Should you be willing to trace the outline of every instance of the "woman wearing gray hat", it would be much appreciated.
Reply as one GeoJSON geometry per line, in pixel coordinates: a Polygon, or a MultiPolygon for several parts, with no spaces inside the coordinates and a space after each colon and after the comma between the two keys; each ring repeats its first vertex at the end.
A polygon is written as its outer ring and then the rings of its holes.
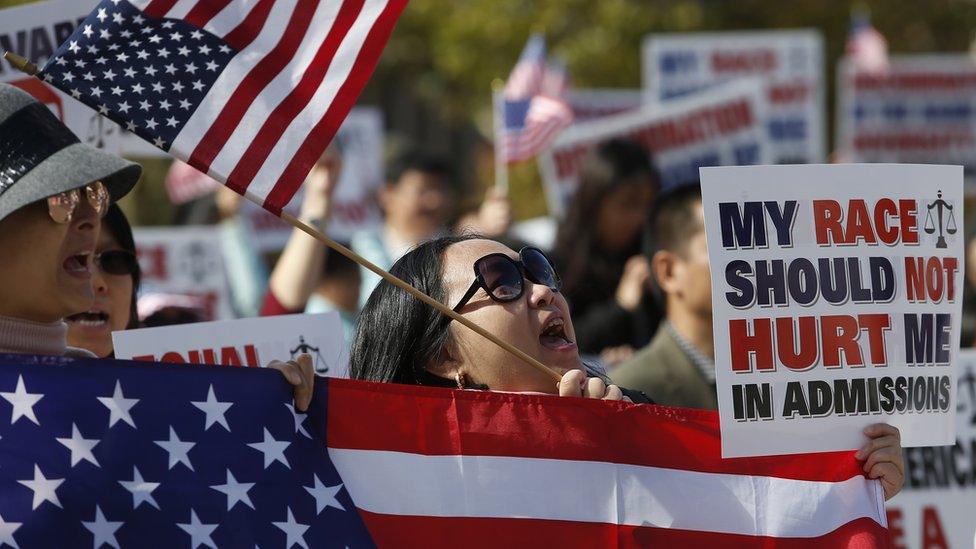
{"type": "Polygon", "coordinates": [[[0,352],[91,356],[87,351],[67,348],[65,317],[88,309],[93,301],[92,274],[95,247],[101,223],[110,203],[127,194],[139,178],[142,169],[137,165],[79,142],[78,138],[59,122],[47,107],[19,89],[0,84],[0,254],[7,259],[0,268],[0,352]]]}

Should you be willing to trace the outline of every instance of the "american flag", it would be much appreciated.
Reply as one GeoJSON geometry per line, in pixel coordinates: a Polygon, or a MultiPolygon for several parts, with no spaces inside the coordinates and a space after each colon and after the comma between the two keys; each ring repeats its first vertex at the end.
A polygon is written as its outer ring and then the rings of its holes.
{"type": "Polygon", "coordinates": [[[171,164],[164,181],[164,186],[171,203],[178,205],[183,204],[214,192],[219,185],[217,181],[182,161],[176,160],[171,164]]]}
{"type": "Polygon", "coordinates": [[[852,16],[851,28],[845,48],[847,54],[851,60],[855,69],[860,72],[879,74],[886,72],[889,66],[887,41],[881,33],[873,27],[867,14],[863,13],[857,13],[852,16]]]}
{"type": "Polygon", "coordinates": [[[879,482],[865,479],[851,452],[721,460],[717,414],[709,412],[538,395],[503,394],[319,378],[308,415],[294,412],[289,387],[277,372],[259,369],[158,364],[8,355],[0,359],[0,542],[13,546],[212,547],[531,547],[762,546],[766,547],[875,546],[886,544],[883,498],[879,482]]]}
{"type": "Polygon", "coordinates": [[[543,35],[535,34],[530,37],[502,92],[501,100],[496,102],[500,111],[501,127],[497,129],[496,139],[501,145],[503,157],[507,163],[516,163],[533,157],[546,147],[558,133],[572,122],[573,117],[572,110],[564,98],[568,85],[568,76],[564,65],[557,63],[548,63],[545,42],[543,35]]]}
{"type": "Polygon", "coordinates": [[[160,148],[277,213],[289,202],[340,126],[370,76],[407,0],[103,0],[44,66],[40,76],[160,148]]]}

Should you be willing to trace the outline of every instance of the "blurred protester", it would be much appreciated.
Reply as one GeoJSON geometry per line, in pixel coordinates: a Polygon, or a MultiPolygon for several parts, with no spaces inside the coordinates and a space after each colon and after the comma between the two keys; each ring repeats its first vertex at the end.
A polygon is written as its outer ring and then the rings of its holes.
{"type": "MultiPolygon", "coordinates": [[[[443,303],[453,304],[456,311],[546,365],[562,376],[558,383],[476,333],[451,322],[449,318],[385,281],[374,290],[362,312],[351,357],[350,373],[354,379],[464,389],[541,393],[608,400],[650,402],[641,392],[623,390],[598,376],[589,376],[574,342],[576,336],[568,304],[559,290],[559,278],[545,254],[534,248],[524,248],[518,253],[497,242],[472,236],[453,236],[427,241],[402,257],[392,268],[392,273],[443,303]]],[[[870,440],[857,454],[870,478],[880,479],[887,499],[899,492],[904,482],[899,433],[893,426],[873,425],[864,430],[870,440]]]]}
{"type": "Polygon", "coordinates": [[[206,315],[206,303],[202,297],[179,294],[155,293],[150,293],[140,297],[138,301],[138,312],[142,327],[148,328],[175,325],[188,324],[213,320],[206,315]]]}
{"type": "MultiPolygon", "coordinates": [[[[423,241],[447,234],[449,221],[456,212],[458,193],[448,161],[438,156],[418,151],[407,151],[395,159],[388,167],[385,184],[379,189],[377,199],[386,219],[379,228],[355,233],[349,245],[352,249],[381,268],[389,269],[398,258],[423,241]]],[[[498,189],[492,188],[487,191],[485,200],[476,212],[461,219],[458,228],[462,230],[477,231],[496,237],[507,231],[511,221],[511,207],[507,196],[498,189]]],[[[362,274],[361,306],[380,281],[380,277],[363,267],[362,274]]]]}
{"type": "Polygon", "coordinates": [[[358,264],[339,253],[331,250],[327,250],[319,282],[309,299],[305,309],[305,313],[322,313],[334,311],[338,312],[342,321],[344,340],[348,346],[353,340],[358,312],[361,288],[361,276],[358,264]]]}
{"type": "Polygon", "coordinates": [[[715,382],[710,270],[705,236],[700,187],[696,184],[680,187],[659,197],[651,217],[649,228],[652,253],[650,260],[652,281],[665,303],[665,317],[649,345],[641,349],[610,374],[616,382],[644,391],[657,402],[665,405],[709,409],[717,409],[715,382]]]}
{"type": "Polygon", "coordinates": [[[961,348],[969,348],[976,347],[976,235],[971,234],[967,241],[965,251],[963,300],[963,312],[961,326],[960,344],[961,348]]]}
{"type": "Polygon", "coordinates": [[[87,311],[68,316],[66,320],[68,327],[68,344],[72,346],[87,349],[99,357],[109,357],[113,355],[112,332],[138,327],[137,297],[141,274],[131,228],[122,210],[116,204],[112,204],[103,219],[94,257],[92,273],[92,285],[95,297],[93,304],[87,311]]]}
{"type": "Polygon", "coordinates": [[[603,354],[611,363],[625,358],[636,348],[646,343],[659,320],[659,314],[646,293],[649,268],[646,258],[641,255],[641,234],[658,188],[658,180],[647,151],[633,141],[612,140],[595,147],[584,160],[579,177],[579,187],[558,230],[553,255],[554,261],[564,276],[564,292],[571,305],[578,330],[580,352],[589,355],[603,354]]]}
{"type": "Polygon", "coordinates": [[[47,107],[24,92],[0,83],[0,244],[0,253],[5,259],[0,271],[0,352],[54,355],[92,356],[89,351],[68,347],[66,317],[90,309],[95,296],[92,286],[93,266],[100,227],[110,204],[130,191],[142,173],[139,166],[84,144],[61,123],[47,107]]]}

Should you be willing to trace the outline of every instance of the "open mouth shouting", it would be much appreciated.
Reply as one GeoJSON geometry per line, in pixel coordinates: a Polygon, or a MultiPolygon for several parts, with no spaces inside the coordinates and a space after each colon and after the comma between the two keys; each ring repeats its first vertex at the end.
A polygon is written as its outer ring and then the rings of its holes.
{"type": "Polygon", "coordinates": [[[539,340],[543,347],[557,351],[576,350],[576,343],[569,338],[565,331],[565,320],[559,315],[554,315],[545,322],[539,336],[539,340]]]}
{"type": "Polygon", "coordinates": [[[93,257],[93,252],[88,251],[68,256],[62,263],[62,268],[70,275],[77,278],[87,279],[91,277],[91,269],[93,257]]]}

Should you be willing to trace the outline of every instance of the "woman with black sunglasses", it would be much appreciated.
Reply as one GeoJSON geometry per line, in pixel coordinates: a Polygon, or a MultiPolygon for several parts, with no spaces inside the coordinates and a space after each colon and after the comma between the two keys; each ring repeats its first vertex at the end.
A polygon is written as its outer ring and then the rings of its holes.
{"type": "Polygon", "coordinates": [[[113,356],[112,332],[138,327],[138,315],[136,309],[136,299],[141,276],[131,227],[122,210],[112,203],[103,219],[94,257],[92,273],[92,286],[95,298],[89,310],[67,317],[69,345],[89,350],[99,357],[113,356]]]}
{"type": "MultiPolygon", "coordinates": [[[[350,377],[375,381],[513,392],[534,392],[619,400],[624,398],[622,391],[598,376],[588,376],[575,342],[576,336],[566,300],[560,291],[560,280],[546,255],[536,248],[523,248],[519,253],[498,242],[468,235],[443,237],[422,244],[398,260],[390,271],[443,303],[449,303],[457,311],[562,375],[559,384],[484,338],[458,324],[385,281],[374,290],[361,313],[351,354],[350,377]]],[[[646,401],[638,392],[630,399],[646,401]]]]}

